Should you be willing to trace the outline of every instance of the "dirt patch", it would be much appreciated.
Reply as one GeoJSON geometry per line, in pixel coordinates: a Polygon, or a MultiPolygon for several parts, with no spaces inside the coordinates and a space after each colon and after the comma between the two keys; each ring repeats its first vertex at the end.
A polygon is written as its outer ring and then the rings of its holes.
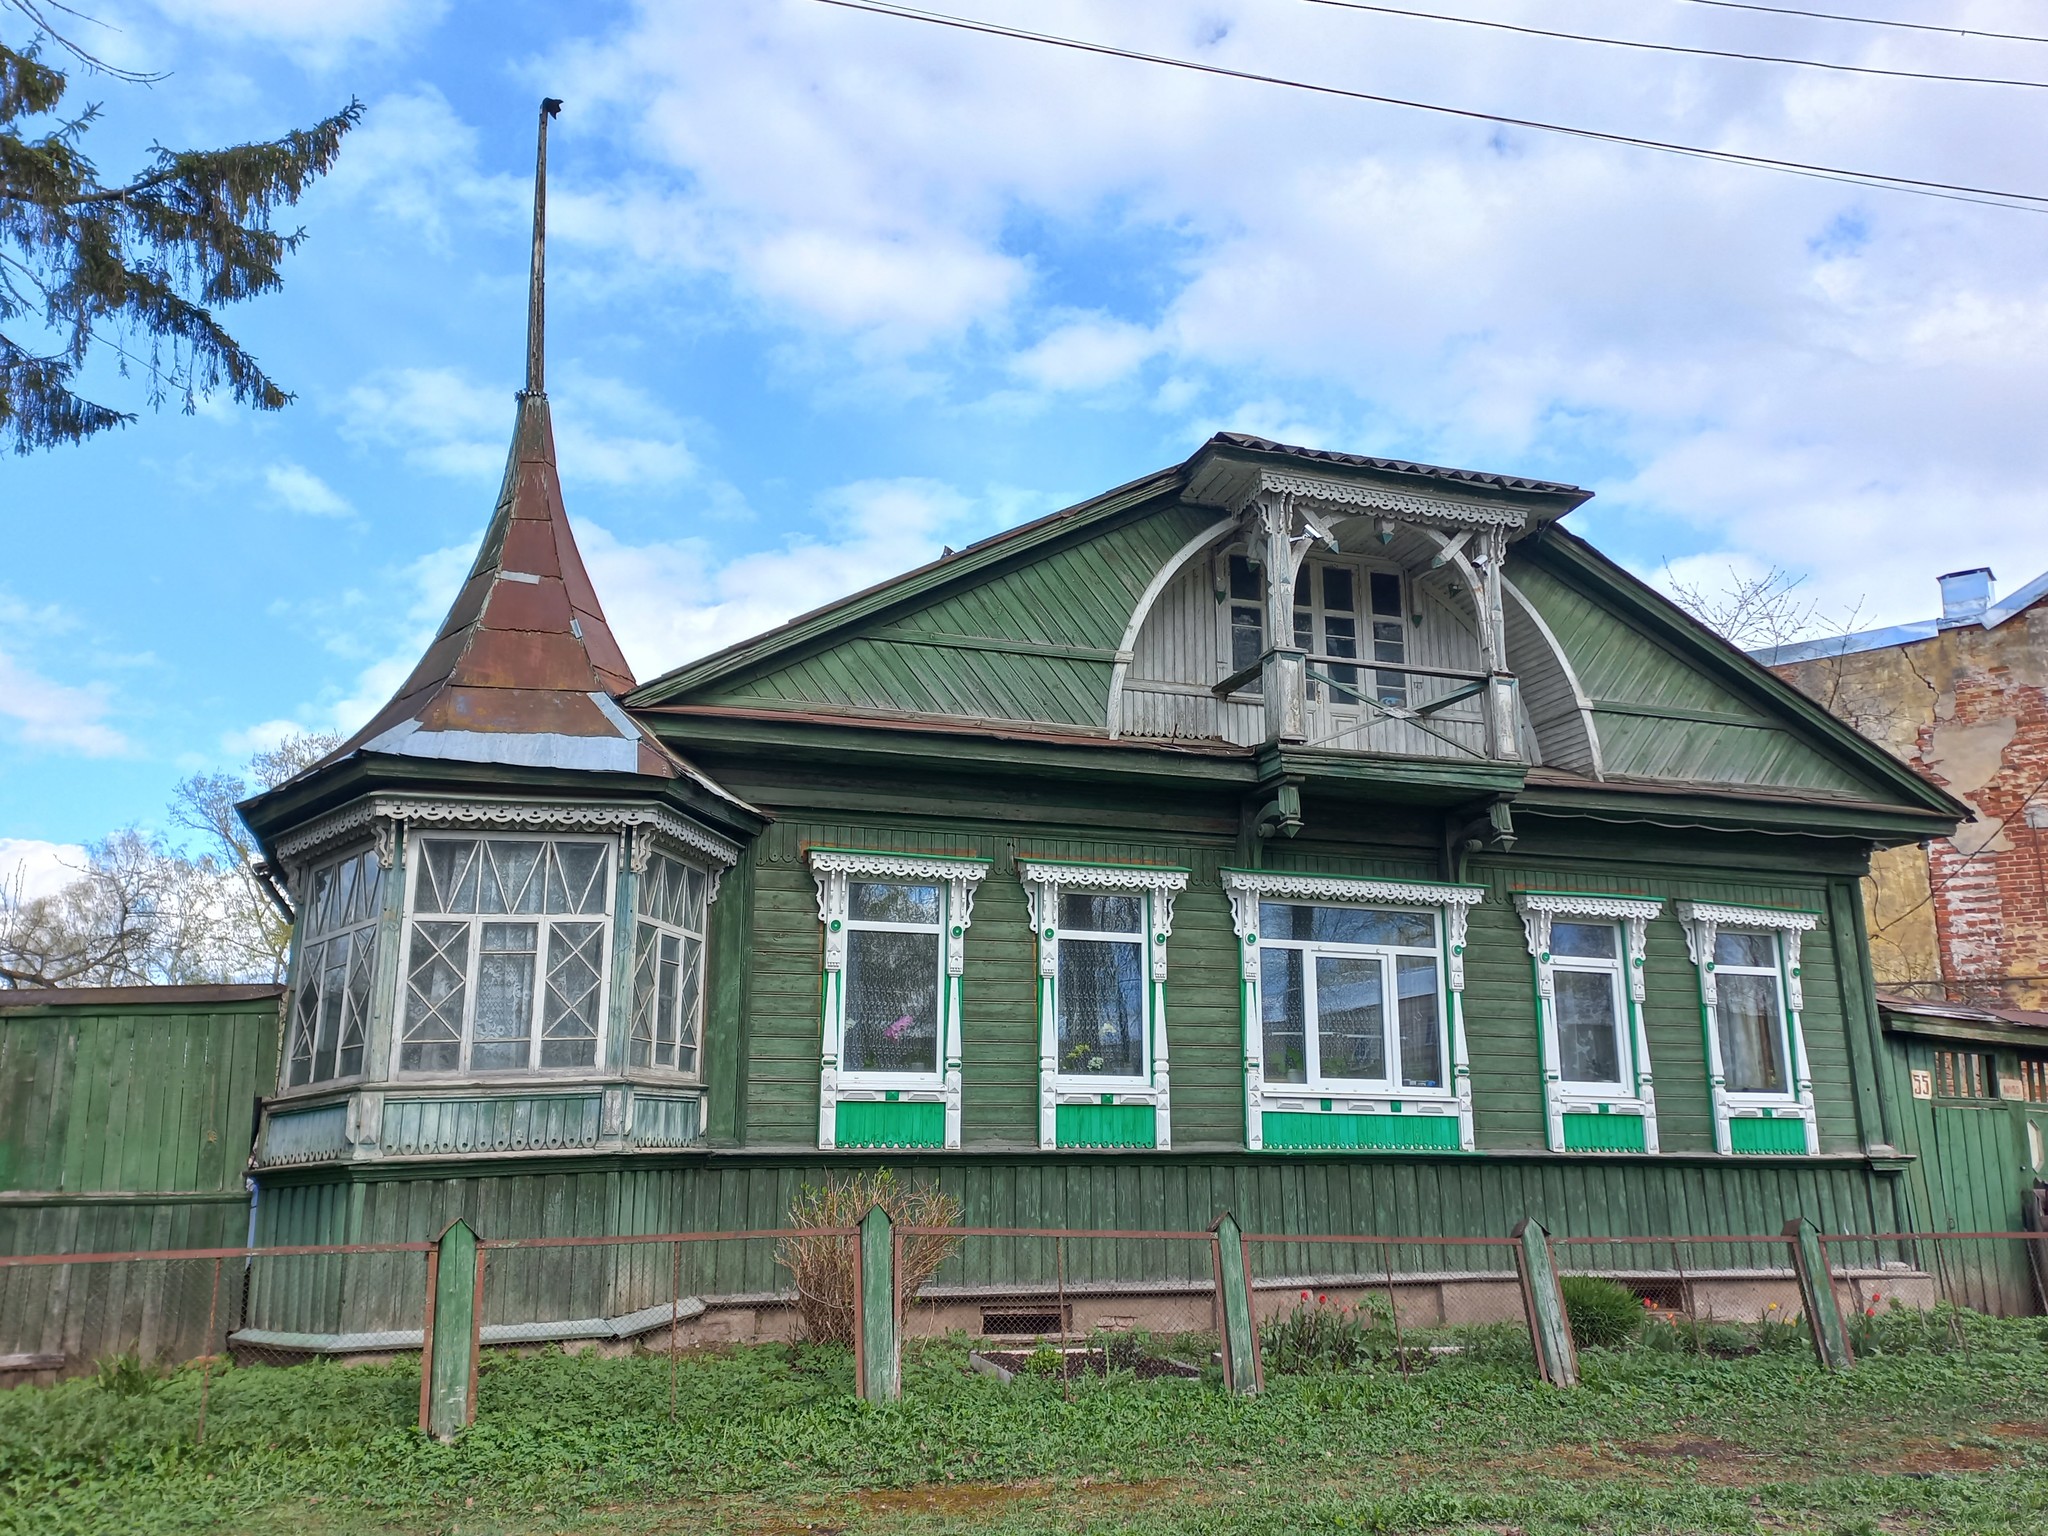
{"type": "Polygon", "coordinates": [[[2048,1440],[2048,1424],[2017,1422],[2000,1422],[1986,1426],[1984,1432],[1991,1437],[2003,1439],[2038,1440],[2048,1440]]]}
{"type": "Polygon", "coordinates": [[[1689,1459],[1703,1461],[1726,1461],[1743,1459],[1744,1453],[1737,1448],[1717,1440],[1663,1436],[1645,1440],[1620,1444],[1615,1448],[1625,1455],[1655,1459],[1689,1459]]]}
{"type": "Polygon", "coordinates": [[[1998,1450],[1977,1446],[1962,1446],[1932,1439],[1906,1441],[1889,1455],[1864,1461],[1865,1470],[1882,1474],[1924,1476],[1994,1470],[2004,1465],[2006,1459],[1998,1450]]]}
{"type": "Polygon", "coordinates": [[[1099,1513],[1107,1508],[1173,1500],[1185,1503],[1209,1503],[1210,1495],[1173,1480],[1152,1480],[1134,1483],[1081,1481],[1068,1485],[1040,1481],[1009,1484],[946,1483],[852,1493],[833,1501],[777,1515],[771,1522],[748,1527],[751,1536],[842,1536],[848,1532],[889,1530],[902,1521],[923,1518],[995,1518],[1021,1505],[1057,1498],[1062,1510],[1099,1513]]]}

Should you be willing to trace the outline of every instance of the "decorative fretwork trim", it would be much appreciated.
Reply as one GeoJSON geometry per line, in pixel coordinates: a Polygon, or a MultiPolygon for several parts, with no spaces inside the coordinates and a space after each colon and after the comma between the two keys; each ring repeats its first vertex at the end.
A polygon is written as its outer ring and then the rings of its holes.
{"type": "Polygon", "coordinates": [[[1181,892],[1188,887],[1189,875],[1186,870],[1147,866],[1107,866],[1091,864],[1071,864],[1031,859],[1017,859],[1016,868],[1020,881],[1027,883],[1052,883],[1063,888],[1101,890],[1138,890],[1181,892]]]}
{"type": "Polygon", "coordinates": [[[1758,928],[1788,932],[1803,932],[1815,929],[1821,922],[1820,914],[1815,912],[1749,907],[1682,899],[1676,905],[1679,920],[1688,924],[1702,922],[1737,928],[1758,928]]]}
{"type": "Polygon", "coordinates": [[[815,873],[836,873],[948,880],[959,879],[978,881],[986,876],[991,862],[983,858],[888,853],[876,851],[811,848],[804,855],[815,873]]]}
{"type": "Polygon", "coordinates": [[[1356,481],[1263,469],[1256,481],[1237,497],[1230,510],[1239,512],[1262,496],[1285,497],[1331,509],[1335,515],[1357,515],[1362,511],[1377,511],[1408,519],[1471,526],[1519,529],[1526,525],[1527,513],[1520,509],[1455,497],[1424,495],[1356,481]]]}
{"type": "Polygon", "coordinates": [[[1483,901],[1486,887],[1276,871],[1225,871],[1222,878],[1225,889],[1235,898],[1241,895],[1255,898],[1249,905],[1233,900],[1241,938],[1255,931],[1257,899],[1274,897],[1353,902],[1392,902],[1401,904],[1464,909],[1483,901]]]}
{"type": "MultiPolygon", "coordinates": [[[[657,806],[459,800],[432,798],[399,799],[379,796],[359,801],[278,841],[276,849],[279,861],[294,863],[372,823],[401,823],[430,827],[500,826],[573,831],[649,828],[683,847],[698,851],[728,868],[738,862],[740,847],[657,806]]],[[[380,851],[386,838],[379,833],[380,851]]]]}
{"type": "Polygon", "coordinates": [[[1648,920],[1659,916],[1663,907],[1662,898],[1639,898],[1576,893],[1516,892],[1514,898],[1517,906],[1525,913],[1535,911],[1557,914],[1590,916],[1614,919],[1637,918],[1648,920]]]}

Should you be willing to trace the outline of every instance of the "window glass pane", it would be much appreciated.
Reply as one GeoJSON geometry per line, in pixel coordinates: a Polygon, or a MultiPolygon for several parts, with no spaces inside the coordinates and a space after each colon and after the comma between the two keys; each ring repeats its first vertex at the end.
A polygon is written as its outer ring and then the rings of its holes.
{"type": "Polygon", "coordinates": [[[1144,1072],[1142,945],[1137,943],[1061,938],[1058,954],[1058,1071],[1069,1074],[1141,1077],[1144,1072]]]}
{"type": "Polygon", "coordinates": [[[600,914],[605,910],[605,885],[609,862],[607,845],[595,842],[554,842],[549,845],[549,857],[543,910],[551,913],[600,914]]]}
{"type": "Polygon", "coordinates": [[[308,946],[301,958],[299,990],[294,1003],[294,1017],[290,1055],[289,1084],[295,1086],[310,1082],[319,1009],[321,968],[324,960],[321,946],[308,946]]]}
{"type": "Polygon", "coordinates": [[[1440,1010],[1437,989],[1437,963],[1432,957],[1396,956],[1395,961],[1401,1060],[1401,1081],[1404,1086],[1439,1089],[1446,1085],[1440,1010]]]}
{"type": "Polygon", "coordinates": [[[1553,974],[1561,1078],[1574,1083],[1620,1084],[1622,1080],[1621,1055],[1617,1020],[1616,977],[1612,972],[1560,969],[1553,974]]]}
{"type": "Polygon", "coordinates": [[[307,917],[307,931],[309,935],[325,934],[335,926],[333,894],[336,872],[332,865],[315,870],[312,880],[312,888],[306,903],[307,917]]]}
{"type": "Polygon", "coordinates": [[[1234,554],[1229,557],[1229,595],[1235,599],[1245,599],[1257,602],[1262,598],[1263,592],[1258,570],[1244,554],[1234,554]]]}
{"type": "Polygon", "coordinates": [[[1445,1086],[1438,1003],[1435,959],[1417,956],[1397,956],[1395,960],[1398,997],[1402,1084],[1408,1087],[1441,1088],[1445,1086]]]}
{"type": "MultiPolygon", "coordinates": [[[[845,1027],[841,1059],[842,1069],[857,1072],[900,1072],[934,1074],[938,1072],[938,1035],[939,939],[937,933],[850,931],[845,976],[845,1027]]],[[[918,888],[876,887],[881,890],[918,888]]]]}
{"type": "Polygon", "coordinates": [[[549,931],[547,984],[543,999],[541,1067],[588,1067],[595,1064],[604,927],[601,922],[556,922],[549,931]]]}
{"type": "Polygon", "coordinates": [[[635,937],[631,1023],[628,1041],[628,1065],[638,1067],[649,1066],[653,1054],[658,1006],[656,969],[660,930],[648,922],[637,925],[635,937]]]}
{"type": "Polygon", "coordinates": [[[1314,619],[1312,610],[1304,608],[1295,608],[1294,613],[1294,644],[1301,649],[1313,652],[1315,648],[1314,631],[1314,619]]]}
{"type": "Polygon", "coordinates": [[[336,1076],[335,1063],[346,985],[347,939],[342,937],[328,943],[322,949],[321,1005],[313,1055],[312,1080],[322,1081],[336,1076]]]}
{"type": "Polygon", "coordinates": [[[655,1064],[671,1067],[675,1065],[676,1010],[680,965],[680,940],[676,935],[664,934],[660,939],[658,954],[658,1020],[655,1049],[655,1064]]]}
{"type": "Polygon", "coordinates": [[[1322,592],[1325,609],[1334,614],[1351,614],[1355,608],[1353,571],[1346,567],[1331,565],[1322,568],[1322,592]]]}
{"type": "Polygon", "coordinates": [[[679,866],[683,876],[683,898],[679,925],[695,933],[701,934],[705,927],[706,896],[708,883],[705,871],[693,866],[679,866]]]}
{"type": "Polygon", "coordinates": [[[1778,961],[1774,933],[1724,932],[1716,934],[1715,961],[1717,966],[1739,966],[1775,969],[1778,961]]]}
{"type": "MultiPolygon", "coordinates": [[[[1231,607],[1231,671],[1235,673],[1258,663],[1264,651],[1262,611],[1256,607],[1239,605],[1231,607]]],[[[1249,689],[1257,688],[1258,679],[1252,679],[1239,686],[1249,689]]]]}
{"type": "Polygon", "coordinates": [[[851,920],[938,926],[940,911],[940,891],[937,885],[902,884],[875,882],[853,882],[849,890],[849,915],[851,920]]]}
{"type": "Polygon", "coordinates": [[[1137,895],[1076,892],[1062,894],[1060,900],[1059,926],[1064,929],[1120,933],[1140,933],[1143,923],[1143,898],[1137,895]]]}
{"type": "Polygon", "coordinates": [[[1776,980],[1771,976],[1721,972],[1717,977],[1717,1021],[1727,1089],[1732,1092],[1783,1093],[1787,1088],[1776,980]]]}
{"type": "Polygon", "coordinates": [[[424,913],[465,913],[477,910],[477,868],[480,843],[473,839],[434,839],[425,840],[415,899],[416,911],[424,913]]]}
{"type": "Polygon", "coordinates": [[[542,909],[541,867],[546,844],[540,840],[492,838],[484,840],[479,866],[477,910],[488,913],[539,913],[542,909]]]}
{"type": "Polygon", "coordinates": [[[1394,910],[1265,902],[1260,906],[1260,931],[1266,939],[1354,945],[1434,948],[1436,941],[1434,919],[1431,913],[1394,910]]]}
{"type": "Polygon", "coordinates": [[[460,1064],[460,1048],[470,929],[466,922],[418,922],[413,927],[408,964],[406,1023],[400,1062],[402,1071],[454,1071],[460,1064]]]}
{"type": "Polygon", "coordinates": [[[1374,615],[1403,616],[1402,581],[1397,574],[1386,572],[1372,572],[1369,580],[1371,608],[1374,615]]]}
{"type": "Polygon", "coordinates": [[[347,913],[347,920],[352,923],[373,921],[378,915],[383,871],[374,852],[362,854],[355,862],[359,869],[352,886],[353,902],[347,913]]]}
{"type": "Polygon", "coordinates": [[[1552,924],[1550,950],[1554,956],[1601,959],[1615,959],[1618,954],[1617,931],[1613,925],[1607,924],[1556,921],[1552,924]]]}
{"type": "Polygon", "coordinates": [[[702,942],[694,937],[685,937],[681,942],[682,954],[677,1011],[677,1043],[675,1065],[680,1072],[695,1073],[698,1067],[698,1034],[702,977],[702,942]]]}
{"type": "Polygon", "coordinates": [[[1307,1082],[1306,1025],[1303,954],[1297,950],[1269,949],[1261,951],[1261,1008],[1265,1081],[1273,1083],[1303,1083],[1307,1082]]]}
{"type": "Polygon", "coordinates": [[[490,922],[482,923],[473,1040],[469,1065],[479,1071],[521,1068],[529,1066],[531,1022],[534,1002],[537,925],[532,923],[490,922]]]}
{"type": "Polygon", "coordinates": [[[352,1076],[362,1071],[374,970],[375,930],[363,927],[352,934],[348,943],[349,958],[347,988],[337,1054],[337,1076],[352,1076]]]}
{"type": "Polygon", "coordinates": [[[1381,963],[1377,958],[1316,955],[1317,1042],[1322,1076],[1327,1079],[1360,1079],[1378,1081],[1386,1077],[1386,1034],[1381,963]]]}

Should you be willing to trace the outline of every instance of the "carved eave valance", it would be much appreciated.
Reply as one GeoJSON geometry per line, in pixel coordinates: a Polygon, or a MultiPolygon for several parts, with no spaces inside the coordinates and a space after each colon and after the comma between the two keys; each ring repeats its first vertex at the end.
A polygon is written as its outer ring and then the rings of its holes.
{"type": "Polygon", "coordinates": [[[655,805],[486,801],[450,798],[372,796],[353,803],[292,832],[275,843],[275,862],[293,873],[320,854],[368,833],[374,838],[382,865],[391,866],[396,826],[448,829],[557,831],[562,832],[613,831],[635,834],[632,857],[636,867],[643,866],[649,839],[667,842],[686,854],[709,858],[720,871],[737,863],[741,850],[737,844],[655,805]]]}
{"type": "Polygon", "coordinates": [[[1326,517],[1386,516],[1403,520],[1458,528],[1491,529],[1518,532],[1527,525],[1528,512],[1518,507],[1452,495],[1425,494],[1352,479],[1263,468],[1232,496],[1226,506],[1235,515],[1258,503],[1278,500],[1326,517]]]}

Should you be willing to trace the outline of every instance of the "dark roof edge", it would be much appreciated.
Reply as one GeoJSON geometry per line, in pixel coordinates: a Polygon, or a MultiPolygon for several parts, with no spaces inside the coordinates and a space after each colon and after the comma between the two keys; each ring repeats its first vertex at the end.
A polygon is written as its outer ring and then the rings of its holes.
{"type": "Polygon", "coordinates": [[[1491,472],[1453,468],[1422,463],[1285,444],[1251,434],[1227,431],[1214,434],[1188,463],[1212,448],[1224,447],[1324,464],[1525,494],[1570,497],[1577,506],[1595,493],[1577,486],[1491,472]]]}
{"type": "Polygon", "coordinates": [[[30,988],[0,990],[0,1012],[57,1007],[103,1008],[117,1006],[231,1004],[275,1000],[287,990],[282,984],[167,984],[130,986],[30,988]]]}

